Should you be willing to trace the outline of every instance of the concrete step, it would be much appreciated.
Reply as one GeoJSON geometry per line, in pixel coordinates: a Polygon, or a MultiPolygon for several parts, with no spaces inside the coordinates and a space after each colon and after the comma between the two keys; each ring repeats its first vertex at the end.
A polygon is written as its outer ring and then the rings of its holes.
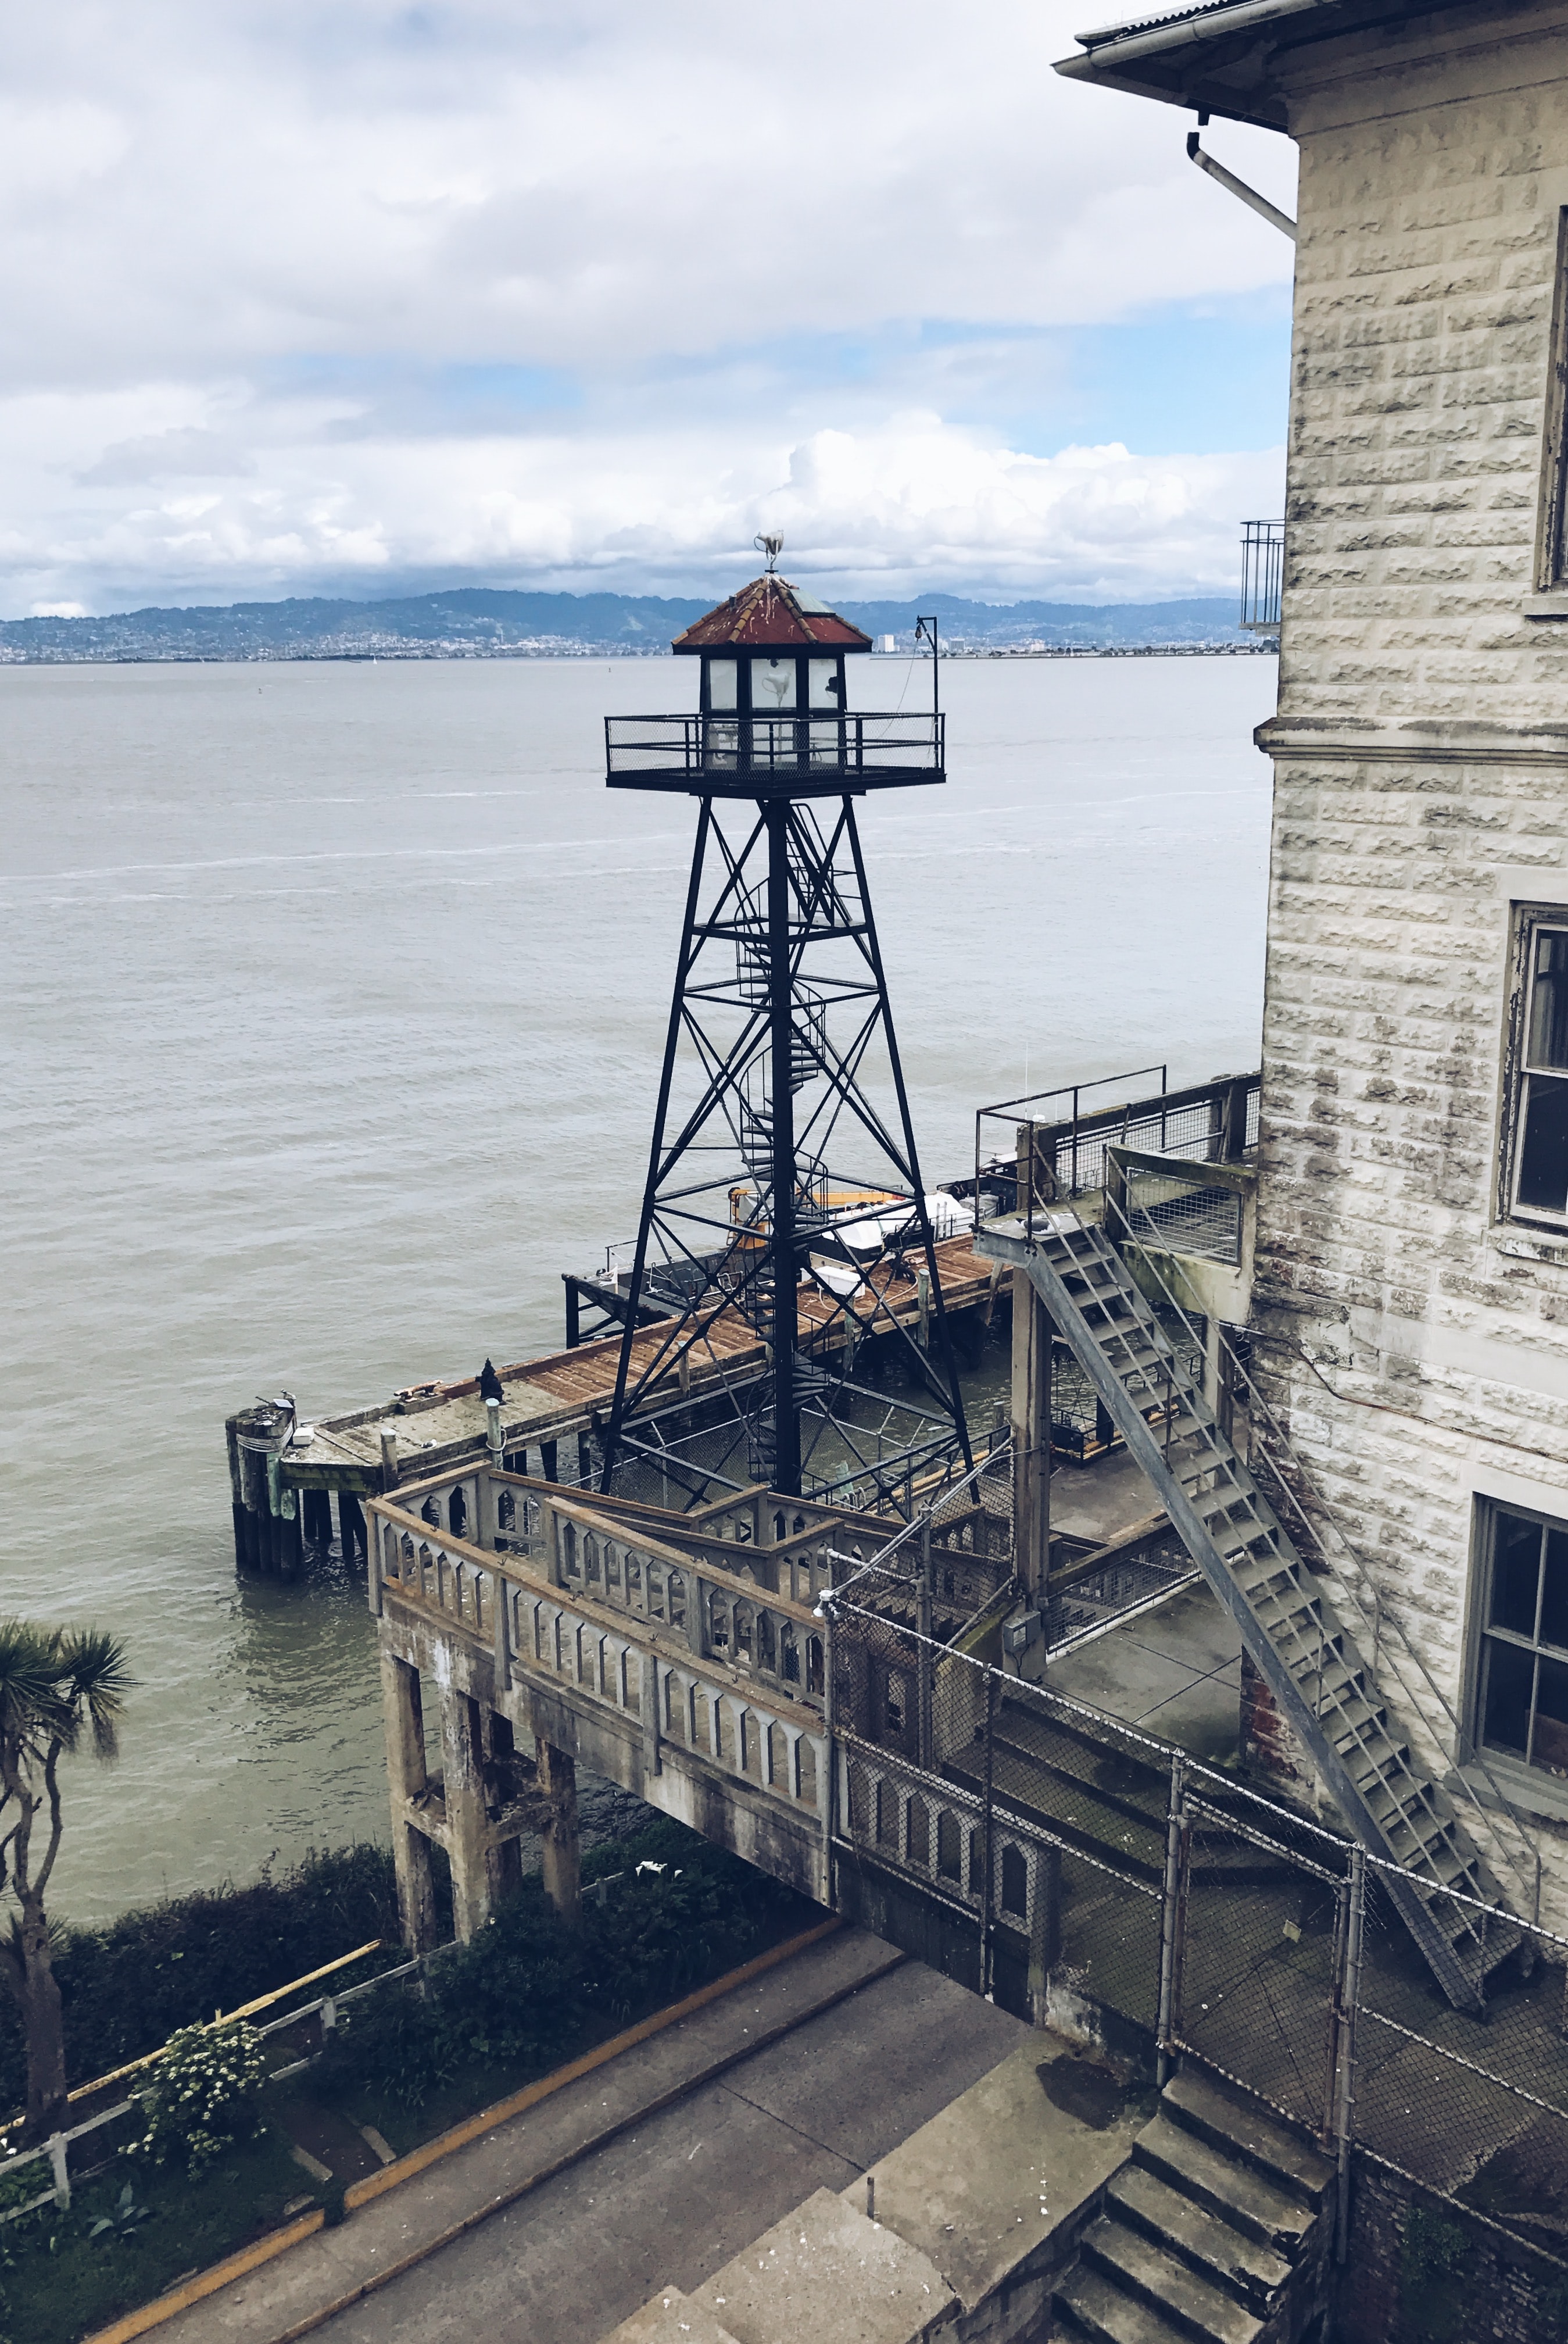
{"type": "Polygon", "coordinates": [[[1139,2231],[1178,2257],[1211,2283],[1232,2293],[1261,2318],[1268,2317],[1291,2277],[1292,2264],[1281,2254],[1231,2224],[1221,2214],[1173,2187],[1148,2167],[1129,2164],[1108,2186],[1107,2205],[1127,2227],[1139,2231]]]}
{"type": "Polygon", "coordinates": [[[1084,2236],[1082,2253],[1091,2266],[1153,2309],[1181,2333],[1201,2344],[1254,2344],[1263,2322],[1228,2288],[1214,2285],[1166,2248],[1108,2213],[1092,2224],[1084,2236]]]}
{"type": "Polygon", "coordinates": [[[1336,2175],[1332,2165],[1256,2107],[1233,2096],[1194,2069],[1183,2069],[1167,2086],[1161,2097],[1161,2111],[1173,2123],[1227,2156],[1238,2158],[1302,2206],[1313,2211],[1322,2204],[1336,2175]]]}
{"type": "Polygon", "coordinates": [[[1137,2297],[1130,2296],[1100,2271],[1080,2262],[1053,2292],[1053,2309],[1064,2335],[1091,2339],[1094,2344],[1189,2344],[1187,2332],[1137,2297]]]}
{"type": "Polygon", "coordinates": [[[1148,2170],[1190,2200],[1211,2210],[1232,2229],[1293,2263],[1316,2218],[1314,2210],[1302,2205],[1251,2167],[1239,2162],[1187,2128],[1176,2125],[1161,2111],[1141,2134],[1133,2152],[1134,2164],[1148,2170]]]}

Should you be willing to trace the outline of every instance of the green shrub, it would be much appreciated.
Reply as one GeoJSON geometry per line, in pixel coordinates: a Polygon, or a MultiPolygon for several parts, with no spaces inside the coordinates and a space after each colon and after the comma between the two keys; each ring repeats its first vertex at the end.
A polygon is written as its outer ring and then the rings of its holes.
{"type": "Polygon", "coordinates": [[[662,1822],[628,1840],[605,1844],[584,1866],[587,1876],[619,1874],[602,1905],[588,1898],[577,1930],[563,1924],[534,1879],[467,1945],[452,1952],[430,1971],[423,1998],[416,1989],[388,1989],[347,2005],[317,2076],[328,2094],[387,2096],[415,2114],[465,2067],[479,2064],[511,2072],[543,2071],[648,2011],[735,1965],[791,1920],[807,1926],[818,1908],[678,1824],[662,1822]]]}
{"type": "Polygon", "coordinates": [[[257,2129],[257,2100],[267,2071],[263,2039],[255,2026],[242,2020],[220,2028],[196,2026],[176,2031],[139,2096],[148,2118],[146,2133],[127,2147],[126,2154],[161,2164],[175,2158],[196,2175],[237,2140],[253,2137],[257,2129]]]}
{"type": "MultiPolygon", "coordinates": [[[[312,1851],[295,1867],[276,1874],[268,1865],[255,1883],[194,1894],[127,1914],[98,1929],[64,1929],[54,1963],[63,1998],[69,2084],[84,2084],[160,2046],[173,2032],[246,2003],[377,1936],[396,1944],[400,1935],[391,1854],[380,1846],[361,1844],[333,1851],[312,1851]]],[[[8,1995],[0,2000],[0,2109],[19,2105],[25,2090],[24,2046],[15,2004],[8,1995]]]]}

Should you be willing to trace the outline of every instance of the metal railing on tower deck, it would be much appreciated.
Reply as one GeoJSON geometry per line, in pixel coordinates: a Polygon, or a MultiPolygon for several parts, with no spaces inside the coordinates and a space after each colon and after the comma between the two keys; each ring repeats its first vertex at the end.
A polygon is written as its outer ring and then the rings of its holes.
{"type": "Polygon", "coordinates": [[[1255,520],[1243,523],[1241,608],[1239,624],[1242,629],[1258,632],[1277,632],[1282,625],[1285,526],[1283,520],[1255,520]]]}
{"type": "Polygon", "coordinates": [[[944,718],[930,712],[855,712],[838,716],[800,713],[668,713],[610,716],[606,719],[607,773],[612,786],[632,776],[681,789],[697,780],[821,774],[835,790],[853,789],[857,774],[940,781],[943,774],[944,718]]]}

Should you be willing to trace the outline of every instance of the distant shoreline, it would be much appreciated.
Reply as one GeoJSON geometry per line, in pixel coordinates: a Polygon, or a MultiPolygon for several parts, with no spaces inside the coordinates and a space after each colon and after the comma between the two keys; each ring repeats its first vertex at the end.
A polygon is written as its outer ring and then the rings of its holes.
{"type": "MultiPolygon", "coordinates": [[[[0,665],[258,663],[301,660],[356,663],[417,660],[660,658],[709,606],[697,598],[465,588],[364,602],[321,597],[70,615],[63,611],[0,621],[0,665]]],[[[1261,645],[1239,625],[1238,601],[1229,596],[1201,596],[1117,604],[1085,604],[1028,600],[996,605],[934,591],[918,601],[845,601],[838,609],[876,647],[871,657],[926,656],[919,622],[939,626],[943,657],[1205,656],[1216,652],[1255,654],[1261,645]]]]}
{"type": "MultiPolygon", "coordinates": [[[[394,646],[378,649],[329,651],[311,649],[215,652],[143,652],[44,650],[19,653],[0,643],[0,668],[146,665],[239,665],[481,663],[615,659],[647,661],[672,658],[668,651],[642,650],[616,644],[563,645],[547,649],[394,646]]],[[[1177,657],[1244,657],[1278,655],[1278,639],[1269,637],[1251,642],[1210,642],[1002,647],[943,645],[942,662],[989,662],[1177,657]]],[[[901,664],[930,654],[901,652],[871,654],[878,661],[901,664]]]]}

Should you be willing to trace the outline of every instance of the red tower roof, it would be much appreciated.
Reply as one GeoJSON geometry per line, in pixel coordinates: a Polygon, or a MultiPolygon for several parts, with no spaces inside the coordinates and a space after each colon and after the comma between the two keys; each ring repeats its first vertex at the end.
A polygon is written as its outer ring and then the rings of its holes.
{"type": "Polygon", "coordinates": [[[759,578],[688,628],[671,645],[675,653],[697,653],[729,646],[759,651],[824,649],[854,652],[870,652],[872,639],[817,600],[772,572],[759,578]]]}

